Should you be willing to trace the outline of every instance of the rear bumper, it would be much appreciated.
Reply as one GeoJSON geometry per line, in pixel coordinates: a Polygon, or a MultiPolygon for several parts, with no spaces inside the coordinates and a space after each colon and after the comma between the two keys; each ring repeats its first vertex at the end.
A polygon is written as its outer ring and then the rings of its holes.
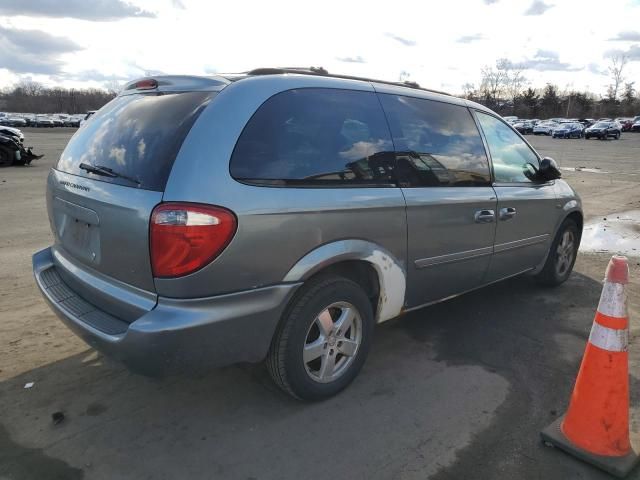
{"type": "Polygon", "coordinates": [[[299,284],[285,284],[213,297],[194,299],[176,299],[159,297],[156,306],[130,323],[110,315],[83,299],[66,284],[59,274],[49,247],[35,254],[32,260],[36,283],[49,306],[68,327],[88,344],[103,353],[122,362],[131,370],[137,373],[156,376],[188,371],[195,371],[242,362],[259,362],[266,356],[274,332],[283,310],[299,284]]]}

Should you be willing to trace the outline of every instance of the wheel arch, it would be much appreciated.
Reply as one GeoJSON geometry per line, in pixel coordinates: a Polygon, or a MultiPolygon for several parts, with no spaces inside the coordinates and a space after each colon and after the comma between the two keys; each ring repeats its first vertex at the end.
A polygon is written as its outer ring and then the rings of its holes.
{"type": "Polygon", "coordinates": [[[394,255],[379,245],[363,240],[352,239],[332,242],[318,247],[304,256],[292,267],[284,278],[284,282],[304,282],[319,274],[328,273],[335,273],[346,277],[361,285],[373,302],[376,324],[391,319],[400,314],[404,305],[406,288],[406,275],[404,266],[394,255]]]}
{"type": "MultiPolygon", "coordinates": [[[[563,215],[561,215],[554,229],[550,246],[555,238],[560,228],[566,219],[571,219],[576,222],[578,229],[578,245],[581,239],[584,220],[583,213],[580,207],[580,202],[574,199],[565,204],[563,215]]],[[[540,272],[544,266],[550,253],[550,250],[548,250],[543,260],[533,271],[534,274],[540,272]]]]}
{"type": "Polygon", "coordinates": [[[574,210],[569,213],[569,214],[565,216],[561,223],[565,221],[567,219],[571,219],[575,221],[578,227],[578,232],[579,240],[581,239],[584,222],[583,213],[579,210],[574,210]]]}

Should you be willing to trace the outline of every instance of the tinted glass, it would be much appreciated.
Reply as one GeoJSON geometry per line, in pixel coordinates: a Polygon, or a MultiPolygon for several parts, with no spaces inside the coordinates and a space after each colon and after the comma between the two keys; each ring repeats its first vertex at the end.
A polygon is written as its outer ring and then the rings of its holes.
{"type": "Polygon", "coordinates": [[[530,182],[528,177],[529,171],[526,164],[530,163],[537,167],[539,163],[537,156],[525,142],[508,126],[497,118],[477,111],[477,115],[488,144],[492,159],[495,181],[505,183],[530,182]]]}
{"type": "Polygon", "coordinates": [[[102,181],[159,191],[163,191],[177,153],[186,135],[201,111],[215,94],[211,92],[186,92],[166,94],[136,94],[117,97],[93,115],[73,136],[58,162],[57,169],[70,173],[102,181]],[[112,177],[92,174],[78,167],[83,163],[109,168],[114,172],[137,180],[140,185],[121,177],[112,177]]]}
{"type": "Polygon", "coordinates": [[[311,88],[286,91],[272,97],[261,106],[249,121],[239,138],[232,156],[230,170],[233,178],[250,183],[281,185],[312,186],[389,185],[393,183],[393,150],[390,136],[383,112],[374,93],[355,91],[311,88]]]}
{"type": "Polygon", "coordinates": [[[471,114],[465,107],[423,99],[383,94],[380,98],[389,121],[396,150],[398,153],[396,170],[403,186],[417,187],[426,186],[467,186],[486,185],[490,183],[490,171],[488,161],[480,135],[471,114]]]}

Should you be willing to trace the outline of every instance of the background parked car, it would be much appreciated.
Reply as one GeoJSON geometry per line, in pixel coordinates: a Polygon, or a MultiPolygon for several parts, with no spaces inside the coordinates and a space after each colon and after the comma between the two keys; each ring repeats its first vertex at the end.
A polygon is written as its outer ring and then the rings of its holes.
{"type": "Polygon", "coordinates": [[[584,136],[587,140],[593,137],[603,140],[607,139],[608,137],[612,137],[616,139],[619,139],[621,135],[621,130],[620,125],[615,122],[611,121],[599,121],[594,125],[586,129],[584,133],[584,136]]]}
{"type": "Polygon", "coordinates": [[[554,129],[552,134],[552,138],[580,138],[583,136],[584,128],[581,123],[564,123],[559,125],[554,129]]]}
{"type": "Polygon", "coordinates": [[[84,116],[85,115],[81,115],[75,114],[77,115],[73,115],[69,116],[67,120],[65,120],[65,126],[74,127],[79,127],[81,121],[84,116]]]}
{"type": "Polygon", "coordinates": [[[7,116],[0,117],[0,125],[6,126],[17,127],[23,127],[27,125],[27,123],[23,118],[16,116],[11,116],[7,115],[7,116]]]}
{"type": "Polygon", "coordinates": [[[533,133],[533,125],[530,121],[520,120],[513,124],[514,128],[520,133],[524,135],[528,134],[533,133]]]}
{"type": "Polygon", "coordinates": [[[621,125],[621,129],[623,132],[628,131],[630,131],[633,124],[634,123],[632,118],[617,118],[615,121],[621,125]]]}
{"type": "Polygon", "coordinates": [[[97,112],[95,111],[88,111],[83,119],[80,121],[79,126],[81,126],[88,121],[89,118],[97,112]]]}
{"type": "Polygon", "coordinates": [[[554,129],[560,126],[558,123],[552,122],[541,122],[534,126],[533,131],[533,135],[542,135],[540,134],[548,135],[552,135],[554,129]]]}
{"type": "Polygon", "coordinates": [[[51,118],[47,116],[43,115],[37,115],[34,120],[34,126],[38,128],[44,128],[46,127],[51,128],[55,126],[55,124],[51,118]]]}

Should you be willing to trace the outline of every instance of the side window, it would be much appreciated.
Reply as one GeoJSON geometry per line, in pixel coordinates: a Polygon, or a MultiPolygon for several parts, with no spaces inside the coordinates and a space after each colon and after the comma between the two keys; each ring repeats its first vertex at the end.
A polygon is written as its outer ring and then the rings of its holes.
{"type": "Polygon", "coordinates": [[[393,146],[382,109],[374,93],[333,89],[309,88],[285,91],[272,97],[259,108],[245,127],[237,142],[230,163],[231,176],[241,181],[265,185],[322,186],[395,185],[393,146]]]}
{"type": "Polygon", "coordinates": [[[539,163],[538,157],[526,143],[510,128],[500,120],[490,115],[477,111],[477,116],[487,141],[492,159],[495,181],[499,183],[514,183],[531,182],[528,177],[529,171],[526,164],[530,163],[537,167],[539,163]]]}
{"type": "Polygon", "coordinates": [[[430,100],[387,94],[379,94],[380,98],[389,122],[397,154],[397,174],[402,186],[417,187],[460,186],[490,185],[490,169],[483,143],[478,130],[469,110],[465,107],[430,100]]]}

